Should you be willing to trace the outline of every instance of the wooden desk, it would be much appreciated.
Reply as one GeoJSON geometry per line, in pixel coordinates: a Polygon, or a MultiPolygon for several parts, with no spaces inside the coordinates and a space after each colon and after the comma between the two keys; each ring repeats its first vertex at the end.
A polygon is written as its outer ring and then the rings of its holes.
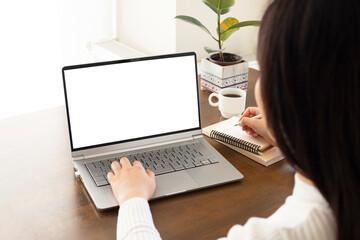
{"type": "MultiPolygon", "coordinates": [[[[100,212],[96,210],[81,182],[75,177],[73,172],[66,126],[64,106],[52,109],[33,113],[17,117],[0,120],[0,158],[1,162],[0,173],[0,190],[1,194],[0,203],[0,233],[1,239],[116,239],[117,209],[100,212]]],[[[244,224],[251,216],[267,217],[283,204],[286,197],[292,192],[294,170],[284,161],[266,168],[232,150],[227,148],[220,144],[207,138],[210,143],[239,170],[246,176],[242,181],[189,193],[152,201],[150,204],[155,224],[163,239],[214,239],[226,235],[231,226],[237,223],[244,224]]],[[[202,125],[206,126],[222,119],[218,110],[209,106],[207,100],[209,92],[200,91],[202,125]]],[[[250,104],[254,104],[252,91],[258,72],[250,70],[250,84],[248,94],[250,104]]]]}

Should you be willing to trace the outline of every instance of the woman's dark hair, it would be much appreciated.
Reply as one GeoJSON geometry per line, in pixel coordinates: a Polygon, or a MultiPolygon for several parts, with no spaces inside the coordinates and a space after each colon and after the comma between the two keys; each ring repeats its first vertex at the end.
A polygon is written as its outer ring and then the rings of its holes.
{"type": "Polygon", "coordinates": [[[268,124],[280,148],[286,156],[289,162],[303,174],[312,180],[328,202],[333,211],[337,224],[338,239],[360,239],[360,1],[354,0],[341,1],[337,0],[275,0],[270,5],[263,17],[259,35],[258,54],[261,73],[261,92],[268,124]]]}

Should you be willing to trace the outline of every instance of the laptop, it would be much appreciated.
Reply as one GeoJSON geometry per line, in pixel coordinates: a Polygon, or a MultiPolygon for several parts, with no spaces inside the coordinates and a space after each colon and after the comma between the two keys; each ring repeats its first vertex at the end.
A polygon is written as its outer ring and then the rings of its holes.
{"type": "Polygon", "coordinates": [[[198,90],[197,62],[195,52],[183,53],[139,58],[70,66],[66,66],[62,70],[68,126],[72,157],[75,173],[80,178],[97,209],[102,210],[118,206],[106,177],[107,173],[111,170],[110,166],[113,161],[117,161],[125,155],[132,162],[136,160],[141,162],[145,169],[151,169],[155,174],[157,187],[152,199],[159,198],[235,181],[242,179],[243,175],[236,169],[204,139],[201,133],[201,121],[198,90]]]}

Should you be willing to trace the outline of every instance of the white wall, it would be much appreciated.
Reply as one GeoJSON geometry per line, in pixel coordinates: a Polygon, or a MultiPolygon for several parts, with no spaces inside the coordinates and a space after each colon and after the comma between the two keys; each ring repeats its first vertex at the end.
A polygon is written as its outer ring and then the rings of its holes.
{"type": "Polygon", "coordinates": [[[92,58],[90,53],[87,48],[89,43],[93,41],[98,41],[104,39],[110,39],[113,35],[113,23],[112,14],[113,0],[60,0],[61,9],[61,13],[60,17],[61,21],[61,32],[62,50],[62,60],[64,65],[67,65],[92,62],[92,58]]]}
{"type": "Polygon", "coordinates": [[[36,0],[32,1],[22,0],[16,1],[1,1],[0,6],[0,29],[1,33],[0,56],[0,118],[10,117],[21,113],[38,110],[59,104],[61,91],[61,73],[59,67],[61,63],[60,36],[59,32],[58,9],[57,1],[53,0],[36,0]]]}
{"type": "MultiPolygon", "coordinates": [[[[0,6],[0,29],[1,33],[0,56],[0,118],[8,117],[24,113],[52,107],[63,104],[63,92],[61,74],[61,66],[94,61],[86,47],[89,42],[113,38],[113,2],[118,2],[118,40],[149,55],[185,51],[196,51],[200,58],[206,56],[203,46],[215,47],[216,43],[201,30],[195,27],[173,18],[178,14],[191,15],[201,20],[213,33],[215,29],[215,15],[199,0],[75,0],[19,0],[15,1],[1,1],[0,6]]],[[[249,27],[241,30],[225,43],[228,50],[239,53],[247,53],[255,50],[257,33],[257,28],[249,27]]],[[[238,0],[230,13],[226,15],[237,17],[241,20],[259,19],[262,14],[266,0],[238,0]]]]}
{"type": "Polygon", "coordinates": [[[64,104],[63,99],[63,91],[61,69],[63,65],[91,62],[92,59],[86,48],[87,43],[92,40],[97,40],[112,36],[111,5],[111,0],[31,0],[19,0],[15,1],[0,1],[0,30],[1,34],[0,55],[0,118],[5,118],[28,112],[40,110],[64,104]]]}
{"type": "MultiPolygon", "coordinates": [[[[218,48],[217,42],[211,38],[208,34],[196,26],[191,25],[177,19],[176,28],[176,51],[180,52],[185,51],[195,51],[199,59],[209,56],[202,47],[207,46],[211,48],[218,48]]],[[[215,13],[210,9],[200,0],[178,0],[176,12],[177,15],[188,15],[194,17],[204,24],[216,38],[217,17],[215,13]]],[[[258,30],[258,27],[245,27],[234,33],[224,44],[223,47],[225,47],[227,52],[231,52],[241,54],[248,54],[256,51],[258,30]]],[[[267,4],[268,0],[238,0],[232,8],[230,12],[221,17],[222,20],[228,17],[232,17],[236,18],[240,21],[253,20],[260,20],[267,4]]]]}
{"type": "Polygon", "coordinates": [[[144,53],[149,55],[167,53],[175,52],[175,22],[174,18],[176,14],[176,0],[118,0],[118,40],[123,43],[144,53]]]}
{"type": "MultiPolygon", "coordinates": [[[[147,54],[157,54],[188,51],[195,51],[199,59],[208,55],[203,49],[204,46],[215,48],[217,47],[216,42],[202,30],[197,27],[173,18],[177,15],[188,15],[196,18],[202,22],[215,36],[216,22],[216,14],[203,4],[201,0],[155,0],[151,1],[145,0],[119,0],[118,41],[147,54]]],[[[242,54],[252,53],[256,50],[258,27],[246,27],[238,31],[225,42],[224,46],[229,51],[242,54]]],[[[236,17],[239,21],[250,20],[259,20],[262,16],[268,0],[238,0],[232,10],[227,14],[222,16],[222,20],[229,16],[236,17]]]]}

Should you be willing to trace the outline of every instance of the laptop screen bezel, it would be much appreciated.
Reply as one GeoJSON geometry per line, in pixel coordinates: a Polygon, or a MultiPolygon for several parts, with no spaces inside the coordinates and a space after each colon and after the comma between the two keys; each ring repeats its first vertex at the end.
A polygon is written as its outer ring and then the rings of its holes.
{"type": "Polygon", "coordinates": [[[200,102],[199,101],[199,86],[197,66],[197,60],[195,52],[184,52],[186,53],[181,53],[161,55],[128,59],[117,60],[113,61],[100,62],[85,64],[66,66],[62,68],[62,73],[64,92],[67,121],[71,148],[72,152],[103,147],[132,142],[148,139],[166,136],[179,134],[188,132],[192,132],[197,130],[201,130],[200,102]],[[170,132],[141,137],[136,138],[117,141],[106,143],[99,144],[76,148],[73,147],[73,143],[71,127],[69,109],[66,88],[65,71],[70,70],[84,68],[94,67],[108,65],[127,63],[131,62],[146,61],[152,60],[170,58],[183,57],[186,56],[194,56],[195,78],[196,83],[197,99],[198,115],[198,119],[199,127],[170,132]]]}

